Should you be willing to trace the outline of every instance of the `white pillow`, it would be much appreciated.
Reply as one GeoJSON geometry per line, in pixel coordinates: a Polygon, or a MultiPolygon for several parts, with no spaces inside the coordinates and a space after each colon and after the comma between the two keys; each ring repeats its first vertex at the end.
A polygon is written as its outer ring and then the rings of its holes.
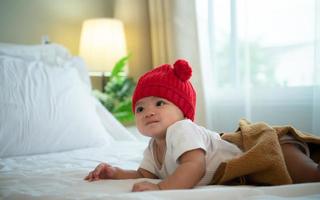
{"type": "Polygon", "coordinates": [[[96,103],[97,112],[99,116],[102,121],[104,127],[113,138],[114,140],[125,141],[125,140],[132,141],[137,141],[137,138],[113,116],[97,99],[95,99],[96,103]]]}
{"type": "Polygon", "coordinates": [[[79,57],[72,56],[68,50],[63,46],[55,43],[36,45],[26,45],[7,43],[0,43],[0,56],[9,57],[14,57],[29,61],[38,61],[43,62],[46,66],[55,67],[73,67],[77,69],[79,73],[80,77],[88,86],[91,91],[91,84],[86,65],[83,60],[79,57]]]}
{"type": "Polygon", "coordinates": [[[54,66],[62,64],[67,60],[72,57],[68,50],[64,47],[61,45],[53,43],[49,44],[33,45],[22,45],[7,43],[0,43],[0,55],[20,58],[24,60],[35,61],[35,60],[44,62],[47,65],[54,65],[54,66]]]}
{"type": "Polygon", "coordinates": [[[107,144],[113,139],[104,128],[96,112],[94,103],[90,91],[79,77],[77,69],[69,66],[52,67],[48,67],[46,63],[40,60],[34,61],[0,55],[0,130],[0,157],[4,157],[13,156],[54,152],[94,146],[98,145],[107,144]]]}

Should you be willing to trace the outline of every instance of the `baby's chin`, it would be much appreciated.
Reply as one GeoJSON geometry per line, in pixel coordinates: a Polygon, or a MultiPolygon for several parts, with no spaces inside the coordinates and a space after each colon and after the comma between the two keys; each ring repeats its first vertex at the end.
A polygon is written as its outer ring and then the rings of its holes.
{"type": "Polygon", "coordinates": [[[150,137],[160,138],[161,137],[165,137],[166,130],[161,130],[153,128],[152,130],[141,130],[140,133],[145,136],[150,137]]]}

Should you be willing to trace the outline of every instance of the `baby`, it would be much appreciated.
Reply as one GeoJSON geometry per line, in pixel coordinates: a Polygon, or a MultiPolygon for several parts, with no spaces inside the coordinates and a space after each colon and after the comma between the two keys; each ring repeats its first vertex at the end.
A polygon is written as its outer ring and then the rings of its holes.
{"type": "MultiPolygon", "coordinates": [[[[141,77],[138,82],[132,100],[132,105],[136,120],[136,125],[140,133],[151,138],[148,146],[144,152],[144,156],[139,168],[136,170],[126,170],[112,166],[106,163],[101,163],[85,177],[85,180],[92,181],[103,179],[132,179],[141,178],[162,179],[158,184],[156,184],[146,181],[135,183],[131,191],[138,191],[193,188],[194,186],[210,184],[214,174],[220,163],[224,162],[241,155],[242,151],[235,145],[226,141],[221,139],[219,134],[197,125],[193,122],[195,113],[196,97],[196,93],[192,85],[189,80],[192,74],[192,70],[187,61],[183,60],[179,60],[174,63],[173,67],[167,64],[162,65],[148,72],[141,77]]],[[[320,172],[318,168],[318,164],[312,161],[300,148],[305,146],[295,141],[291,142],[282,142],[281,146],[288,170],[292,178],[294,183],[301,182],[320,181],[320,172]]]]}

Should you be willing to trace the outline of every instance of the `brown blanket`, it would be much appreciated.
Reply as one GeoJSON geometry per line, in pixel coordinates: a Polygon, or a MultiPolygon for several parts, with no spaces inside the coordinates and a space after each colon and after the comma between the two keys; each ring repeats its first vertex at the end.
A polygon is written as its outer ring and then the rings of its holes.
{"type": "Polygon", "coordinates": [[[274,185],[291,184],[292,180],[288,172],[279,142],[279,138],[287,134],[292,136],[301,141],[307,142],[310,148],[311,158],[319,158],[320,152],[320,138],[300,131],[290,126],[272,127],[263,122],[257,123],[251,123],[243,119],[239,123],[239,129],[233,133],[224,133],[222,136],[223,139],[235,144],[245,152],[240,156],[223,163],[221,163],[213,177],[211,184],[239,184],[262,185],[274,185]]]}

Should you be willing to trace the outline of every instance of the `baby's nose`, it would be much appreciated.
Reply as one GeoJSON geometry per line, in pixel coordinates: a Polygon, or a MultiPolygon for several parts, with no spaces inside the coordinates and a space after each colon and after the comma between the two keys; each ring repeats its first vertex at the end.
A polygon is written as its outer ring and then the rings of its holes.
{"type": "Polygon", "coordinates": [[[145,116],[147,118],[154,116],[156,114],[152,111],[148,112],[145,116]]]}

